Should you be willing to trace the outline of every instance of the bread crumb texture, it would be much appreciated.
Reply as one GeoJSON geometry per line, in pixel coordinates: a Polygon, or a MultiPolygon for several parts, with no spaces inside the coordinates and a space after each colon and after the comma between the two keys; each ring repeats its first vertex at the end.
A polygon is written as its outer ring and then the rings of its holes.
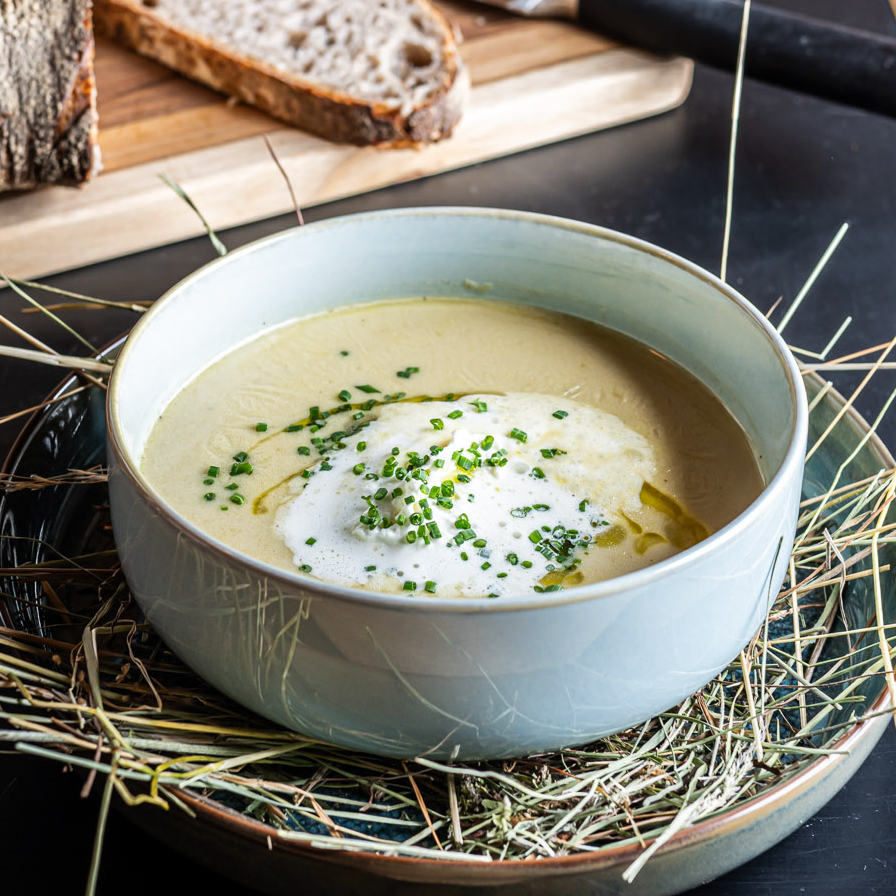
{"type": "Polygon", "coordinates": [[[428,0],[236,0],[96,0],[96,17],[103,31],[175,69],[255,105],[286,122],[336,140],[365,144],[403,144],[435,141],[449,135],[459,117],[469,87],[450,25],[428,0]]]}

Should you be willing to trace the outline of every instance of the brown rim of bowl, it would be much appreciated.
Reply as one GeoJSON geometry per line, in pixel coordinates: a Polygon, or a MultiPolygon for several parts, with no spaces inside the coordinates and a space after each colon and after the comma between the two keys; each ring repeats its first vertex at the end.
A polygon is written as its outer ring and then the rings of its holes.
{"type": "MultiPolygon", "coordinates": [[[[634,587],[643,587],[674,572],[680,565],[689,564],[718,545],[738,537],[760,505],[766,503],[786,476],[792,475],[794,465],[802,466],[805,452],[802,442],[808,427],[808,411],[804,391],[797,388],[801,374],[786,344],[758,310],[743,296],[703,268],[645,241],[599,226],[553,216],[501,209],[454,207],[392,209],[327,219],[261,238],[204,265],[169,289],[133,327],[138,334],[151,321],[157,308],[181,291],[186,285],[262,246],[287,239],[293,234],[341,226],[351,221],[424,216],[503,218],[559,228],[602,238],[658,258],[706,283],[735,305],[771,342],[788,383],[794,415],[788,448],[778,469],[753,502],[726,525],[701,542],[651,566],[604,581],[552,593],[507,597],[497,601],[486,598],[413,598],[326,583],[264,563],[214,539],[170,508],[142,477],[119,438],[113,404],[118,397],[116,374],[111,375],[106,403],[107,443],[121,470],[142,501],[192,544],[212,553],[219,561],[240,566],[290,589],[298,587],[318,597],[406,611],[412,605],[415,612],[492,613],[530,611],[600,599],[610,599],[634,587]]],[[[123,363],[127,363],[129,338],[119,355],[123,363]]]]}

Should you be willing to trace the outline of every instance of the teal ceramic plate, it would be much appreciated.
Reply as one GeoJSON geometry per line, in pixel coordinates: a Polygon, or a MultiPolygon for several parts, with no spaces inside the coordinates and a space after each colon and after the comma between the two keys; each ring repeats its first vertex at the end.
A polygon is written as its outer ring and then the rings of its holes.
{"type": "MultiPolygon", "coordinates": [[[[710,880],[755,857],[807,821],[846,783],[875,745],[888,723],[889,702],[882,677],[871,677],[860,688],[868,718],[847,727],[835,747],[848,753],[824,756],[770,786],[750,800],[679,832],[648,862],[632,884],[624,883],[621,874],[641,852],[638,846],[606,847],[602,852],[522,862],[446,862],[319,849],[274,837],[269,827],[188,792],[181,796],[197,814],[194,819],[175,811],[164,813],[151,808],[128,809],[131,818],[172,847],[238,882],[271,894],[362,892],[369,896],[419,893],[503,896],[601,894],[660,896],[682,892],[710,880]]],[[[41,413],[23,431],[5,468],[9,473],[50,475],[102,461],[104,449],[104,397],[96,391],[82,393],[41,413]]],[[[105,501],[104,486],[12,493],[0,499],[0,535],[28,536],[66,552],[79,549],[98,503],[105,501]]],[[[892,457],[859,416],[848,411],[808,464],[803,485],[804,497],[823,493],[838,467],[855,452],[845,472],[849,482],[894,466],[892,457]]],[[[45,622],[39,605],[0,601],[0,621],[26,631],[41,633],[45,622]]],[[[856,618],[869,618],[874,598],[868,579],[856,580],[846,592],[844,612],[856,618]]],[[[813,443],[842,407],[843,398],[829,391],[811,413],[809,444],[813,443]]],[[[49,547],[33,548],[34,542],[4,540],[4,566],[46,556],[49,547]]],[[[896,583],[892,574],[884,579],[884,599],[887,622],[896,619],[896,583]]],[[[884,546],[881,561],[896,569],[896,547],[884,546]]],[[[853,710],[846,704],[831,724],[843,724],[853,710]]],[[[819,380],[809,380],[809,393],[818,391],[819,380]]]]}

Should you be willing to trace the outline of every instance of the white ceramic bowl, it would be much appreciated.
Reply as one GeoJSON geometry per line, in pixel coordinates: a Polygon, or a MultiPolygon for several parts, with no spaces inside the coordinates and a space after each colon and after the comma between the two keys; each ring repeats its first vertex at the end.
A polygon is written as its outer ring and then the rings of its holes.
{"type": "Polygon", "coordinates": [[[783,342],[754,307],[708,272],[644,242],[594,226],[531,214],[497,210],[448,208],[396,210],[323,221],[251,244],[199,270],[171,290],[138,322],[118,359],[108,393],[108,449],[113,527],[126,576],[146,616],[173,650],[198,673],[250,709],[312,737],[388,755],[479,759],[515,756],[584,742],[650,718],[698,689],[735,657],[757,629],[785,574],[799,499],[807,425],[806,401],[798,370],[783,342]],[[406,597],[359,591],[322,583],[266,565],[211,539],[164,504],[139,470],[143,445],[158,414],[185,382],[229,348],[279,322],[345,304],[418,295],[469,296],[464,281],[491,284],[489,297],[543,306],[607,325],[652,346],[692,372],[724,402],[752,439],[767,485],[757,500],[731,523],[696,546],[648,568],[598,584],[501,600],[406,597]]]}

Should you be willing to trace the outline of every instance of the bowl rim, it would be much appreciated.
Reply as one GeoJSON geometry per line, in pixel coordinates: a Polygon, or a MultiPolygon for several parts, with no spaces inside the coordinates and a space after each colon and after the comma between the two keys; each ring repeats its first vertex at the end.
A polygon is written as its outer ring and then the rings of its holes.
{"type": "Polygon", "coordinates": [[[761,312],[739,292],[702,267],[647,241],[598,225],[545,214],[517,210],[458,206],[392,208],[328,218],[275,233],[244,245],[203,265],[167,290],[137,321],[119,352],[109,382],[106,401],[107,446],[121,472],[147,505],[186,537],[228,564],[234,564],[290,590],[300,589],[313,596],[390,609],[439,613],[488,613],[531,610],[612,598],[660,582],[680,567],[697,563],[709,552],[739,536],[755,516],[795,474],[801,476],[808,426],[808,406],[800,370],[786,343],[761,312]],[[709,285],[753,320],[771,344],[787,380],[794,416],[784,459],[758,496],[730,522],[696,545],[652,565],[610,579],[555,592],[514,595],[500,598],[415,597],[354,588],[325,582],[263,562],[213,538],[168,506],[143,476],[124,444],[117,409],[121,400],[119,382],[131,348],[156,317],[187,288],[265,246],[292,239],[301,239],[303,234],[353,223],[410,217],[471,217],[518,221],[565,230],[614,243],[660,259],[709,285]]]}

